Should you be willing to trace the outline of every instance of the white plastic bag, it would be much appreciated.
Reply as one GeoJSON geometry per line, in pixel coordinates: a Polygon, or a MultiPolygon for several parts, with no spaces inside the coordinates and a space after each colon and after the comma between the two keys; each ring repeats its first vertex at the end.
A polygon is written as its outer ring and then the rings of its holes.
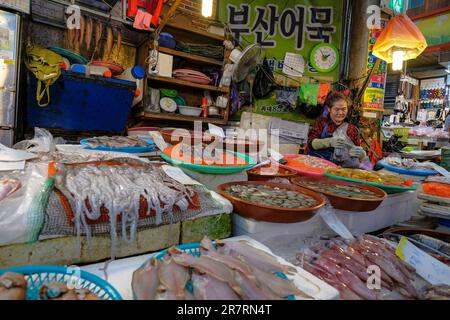
{"type": "Polygon", "coordinates": [[[0,245],[5,245],[17,243],[23,243],[27,242],[28,234],[30,231],[30,222],[28,216],[29,209],[35,196],[42,190],[42,186],[47,178],[47,174],[48,166],[45,164],[37,164],[29,163],[24,172],[14,175],[14,178],[20,180],[22,187],[1,201],[0,202],[0,245]]]}
{"type": "Polygon", "coordinates": [[[64,139],[60,138],[54,139],[51,133],[45,129],[35,127],[35,133],[34,138],[30,140],[25,140],[18,143],[13,146],[14,149],[24,150],[35,153],[41,153],[39,152],[45,153],[52,152],[56,151],[56,144],[63,144],[65,143],[64,139]]]}
{"type": "Polygon", "coordinates": [[[234,65],[232,64],[226,64],[224,68],[224,70],[222,78],[220,82],[220,86],[227,87],[231,86],[231,82],[234,70],[234,65]]]}

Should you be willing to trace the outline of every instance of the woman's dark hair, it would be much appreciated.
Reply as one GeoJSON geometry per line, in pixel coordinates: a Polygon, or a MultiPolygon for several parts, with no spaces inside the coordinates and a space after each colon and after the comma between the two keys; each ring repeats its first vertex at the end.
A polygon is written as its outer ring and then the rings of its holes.
{"type": "Polygon", "coordinates": [[[345,101],[349,108],[352,104],[352,102],[348,95],[338,91],[334,91],[334,92],[329,93],[325,102],[325,105],[331,109],[338,101],[345,101]]]}

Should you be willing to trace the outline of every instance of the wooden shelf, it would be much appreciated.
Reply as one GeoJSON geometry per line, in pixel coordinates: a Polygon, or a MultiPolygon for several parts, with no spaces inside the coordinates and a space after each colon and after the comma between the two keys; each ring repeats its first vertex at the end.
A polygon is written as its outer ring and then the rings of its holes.
{"type": "Polygon", "coordinates": [[[186,116],[178,114],[158,113],[148,113],[142,112],[138,114],[138,117],[142,119],[165,120],[172,121],[189,122],[200,121],[214,124],[223,125],[227,124],[227,119],[211,118],[196,117],[190,116],[186,116]]]}
{"type": "Polygon", "coordinates": [[[198,84],[183,80],[173,78],[157,76],[148,76],[148,81],[153,81],[160,82],[168,84],[178,85],[204,90],[214,91],[218,92],[229,93],[229,88],[227,87],[218,87],[207,85],[198,84]]]}
{"type": "Polygon", "coordinates": [[[166,26],[166,28],[172,28],[192,33],[196,34],[200,36],[220,41],[225,41],[225,37],[211,33],[207,31],[205,31],[188,26],[184,25],[177,25],[173,22],[169,22],[166,26]]]}
{"type": "Polygon", "coordinates": [[[221,66],[223,65],[223,61],[220,61],[200,56],[187,53],[163,47],[159,47],[158,51],[175,56],[181,57],[192,61],[197,62],[205,63],[214,65],[221,66]]]}

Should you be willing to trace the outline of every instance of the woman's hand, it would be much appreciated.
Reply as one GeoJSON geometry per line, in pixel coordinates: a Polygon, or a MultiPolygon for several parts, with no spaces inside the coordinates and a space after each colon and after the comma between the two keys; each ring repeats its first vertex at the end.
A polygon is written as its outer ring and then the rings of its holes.
{"type": "Polygon", "coordinates": [[[350,149],[349,154],[351,157],[355,157],[360,159],[364,159],[367,155],[365,151],[362,147],[358,146],[357,146],[350,149]]]}
{"type": "Polygon", "coordinates": [[[346,143],[344,138],[338,137],[332,137],[334,138],[317,139],[313,140],[312,143],[312,147],[316,150],[320,150],[330,148],[339,148],[344,147],[346,143]]]}

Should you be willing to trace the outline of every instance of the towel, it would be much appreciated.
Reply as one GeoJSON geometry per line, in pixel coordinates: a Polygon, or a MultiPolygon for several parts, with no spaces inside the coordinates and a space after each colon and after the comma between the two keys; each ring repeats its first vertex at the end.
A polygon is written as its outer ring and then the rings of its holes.
{"type": "Polygon", "coordinates": [[[142,10],[138,10],[135,19],[133,26],[135,29],[144,30],[150,30],[150,23],[152,19],[152,15],[142,10]]]}

